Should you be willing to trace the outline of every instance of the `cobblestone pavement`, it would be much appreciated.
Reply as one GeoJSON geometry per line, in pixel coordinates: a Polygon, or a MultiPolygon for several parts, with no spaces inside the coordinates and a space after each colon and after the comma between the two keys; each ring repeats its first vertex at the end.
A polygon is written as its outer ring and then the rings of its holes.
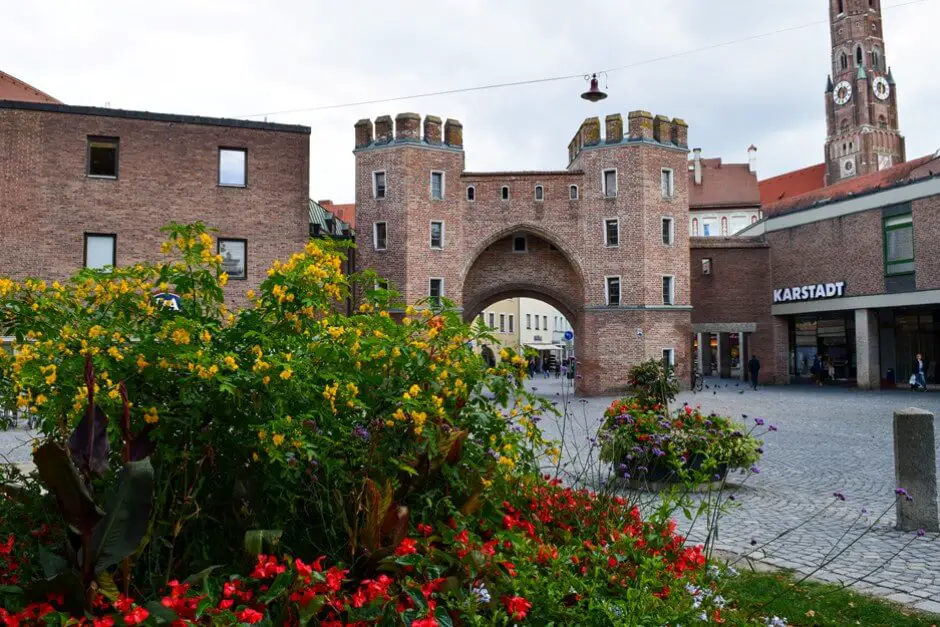
{"type": "MultiPolygon", "coordinates": [[[[739,506],[721,517],[716,547],[742,555],[754,551],[752,558],[807,574],[829,560],[829,564],[812,576],[823,581],[851,583],[854,588],[923,610],[940,613],[940,542],[936,533],[921,537],[892,530],[895,523],[892,424],[894,410],[913,406],[940,414],[940,394],[903,391],[878,392],[807,386],[764,387],[755,392],[733,382],[712,380],[702,393],[683,392],[677,401],[701,405],[703,411],[753,419],[759,417],[780,430],[767,434],[759,474],[735,475],[730,481],[730,490],[739,506]],[[761,549],[761,545],[809,519],[808,523],[761,549]],[[839,490],[848,499],[843,502],[832,497],[839,490]],[[871,525],[875,528],[848,547],[871,525]]],[[[537,379],[531,383],[536,392],[569,408],[565,456],[571,467],[583,462],[591,453],[590,438],[611,398],[577,399],[569,396],[571,388],[562,381],[537,379]]],[[[694,542],[704,540],[704,524],[698,524],[687,533],[694,542]]],[[[542,423],[546,433],[558,437],[562,431],[553,419],[542,423]]]]}
{"type": "Polygon", "coordinates": [[[6,430],[0,430],[0,464],[14,464],[25,470],[32,469],[32,441],[36,432],[30,431],[25,428],[25,421],[17,427],[6,430]]]}

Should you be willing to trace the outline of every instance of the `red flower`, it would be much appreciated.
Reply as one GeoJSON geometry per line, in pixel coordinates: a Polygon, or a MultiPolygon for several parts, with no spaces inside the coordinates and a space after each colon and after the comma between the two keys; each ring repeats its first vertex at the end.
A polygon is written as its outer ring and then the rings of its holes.
{"type": "Polygon", "coordinates": [[[531,602],[522,597],[516,596],[511,597],[504,597],[503,601],[507,611],[514,620],[523,620],[532,606],[531,602]]]}
{"type": "Polygon", "coordinates": [[[128,612],[133,604],[133,599],[123,595],[119,595],[118,601],[114,603],[114,608],[121,612],[128,612]]]}
{"type": "Polygon", "coordinates": [[[100,618],[93,619],[92,627],[112,627],[115,623],[114,619],[110,617],[106,617],[100,618]]]}
{"type": "Polygon", "coordinates": [[[408,538],[404,538],[397,548],[395,550],[395,554],[401,556],[417,553],[416,542],[414,539],[408,538]]]}
{"type": "Polygon", "coordinates": [[[304,577],[308,577],[312,574],[313,570],[312,566],[305,564],[301,559],[297,558],[295,560],[295,567],[297,571],[299,576],[304,577]]]}
{"type": "Polygon", "coordinates": [[[433,533],[433,529],[430,525],[422,524],[417,524],[417,529],[424,537],[428,537],[433,533]]]}
{"type": "Polygon", "coordinates": [[[429,616],[422,619],[415,620],[411,622],[412,627],[440,627],[438,622],[433,616],[429,616]]]}
{"type": "Polygon", "coordinates": [[[349,570],[341,570],[335,567],[331,567],[326,574],[326,581],[328,589],[332,591],[337,591],[341,588],[342,581],[348,571],[349,570]]]}
{"type": "Polygon", "coordinates": [[[138,606],[123,616],[125,623],[129,625],[134,625],[139,624],[146,620],[150,613],[145,609],[138,606]]]}
{"type": "Polygon", "coordinates": [[[14,544],[14,534],[11,533],[5,543],[0,543],[0,555],[10,555],[12,552],[14,544]]]}
{"type": "Polygon", "coordinates": [[[252,624],[260,622],[265,617],[262,613],[250,608],[247,608],[236,614],[237,619],[242,622],[252,624]]]}

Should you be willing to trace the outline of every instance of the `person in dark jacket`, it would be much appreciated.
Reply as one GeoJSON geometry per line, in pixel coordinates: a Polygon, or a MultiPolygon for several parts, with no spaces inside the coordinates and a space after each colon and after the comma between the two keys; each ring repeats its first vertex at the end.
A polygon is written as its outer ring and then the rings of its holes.
{"type": "Polygon", "coordinates": [[[813,363],[810,370],[814,381],[819,385],[823,385],[822,379],[823,375],[823,366],[821,357],[818,353],[814,359],[813,363]]]}
{"type": "Polygon", "coordinates": [[[923,358],[922,354],[918,353],[915,358],[912,369],[912,373],[914,374],[916,386],[921,390],[926,391],[926,375],[927,365],[923,358]]]}
{"type": "Polygon", "coordinates": [[[752,387],[755,391],[757,389],[759,376],[759,371],[761,366],[758,358],[756,355],[752,355],[752,356],[748,363],[748,368],[750,375],[750,379],[752,387]]]}

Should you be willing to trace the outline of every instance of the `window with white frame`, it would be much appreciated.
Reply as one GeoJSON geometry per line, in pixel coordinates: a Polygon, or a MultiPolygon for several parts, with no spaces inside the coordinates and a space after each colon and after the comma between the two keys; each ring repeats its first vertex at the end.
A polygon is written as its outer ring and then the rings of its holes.
{"type": "Polygon", "coordinates": [[[217,241],[217,253],[222,259],[221,268],[230,278],[235,280],[247,278],[247,239],[219,238],[217,241]]]}
{"type": "Polygon", "coordinates": [[[540,327],[540,319],[539,315],[536,314],[535,317],[535,330],[541,330],[540,327]]]}
{"type": "Polygon", "coordinates": [[[530,330],[532,329],[532,325],[531,314],[526,314],[526,329],[530,330]]]}
{"type": "Polygon", "coordinates": [[[506,314],[501,313],[500,315],[499,313],[499,332],[501,333],[505,333],[506,331],[506,314]]]}
{"type": "Polygon", "coordinates": [[[432,221],[430,224],[430,247],[433,249],[442,249],[444,245],[444,222],[440,221],[432,221]]]}
{"type": "Polygon", "coordinates": [[[509,186],[502,186],[501,189],[501,199],[507,202],[510,198],[510,190],[509,186]]]}
{"type": "Polygon", "coordinates": [[[247,185],[247,150],[243,148],[219,148],[219,180],[218,184],[221,186],[244,187],[247,185]]]}
{"type": "Polygon", "coordinates": [[[579,196],[579,190],[577,185],[571,185],[569,188],[569,200],[578,200],[579,196]]]}
{"type": "Polygon", "coordinates": [[[605,278],[605,296],[607,306],[615,307],[619,306],[621,298],[620,287],[621,281],[619,276],[605,278]]]}
{"type": "Polygon", "coordinates": [[[672,198],[674,193],[674,178],[672,169],[664,168],[661,171],[661,192],[663,198],[672,198]]]}
{"type": "Polygon", "coordinates": [[[431,172],[431,198],[435,200],[439,200],[443,199],[444,191],[444,173],[435,171],[436,172],[431,172]]]}
{"type": "Polygon", "coordinates": [[[675,280],[673,276],[663,276],[662,283],[663,305],[673,305],[675,298],[675,285],[674,287],[675,280]]]}
{"type": "Polygon", "coordinates": [[[467,199],[467,200],[471,202],[475,201],[475,187],[473,186],[468,186],[466,191],[467,199]]]}
{"type": "Polygon", "coordinates": [[[116,265],[116,234],[104,234],[86,233],[84,236],[84,265],[87,268],[98,269],[116,265]]]}
{"type": "Polygon", "coordinates": [[[386,196],[386,173],[383,171],[373,172],[373,197],[376,199],[384,199],[386,196]]]}
{"type": "Polygon", "coordinates": [[[514,314],[509,314],[508,317],[508,333],[514,333],[514,314]]]}
{"type": "Polygon", "coordinates": [[[672,245],[674,242],[674,223],[673,218],[665,217],[662,220],[662,242],[666,245],[672,245]]]}
{"type": "Polygon", "coordinates": [[[615,247],[619,246],[619,219],[605,219],[605,245],[608,247],[615,247]]]}
{"type": "Polygon", "coordinates": [[[547,331],[548,329],[547,315],[543,316],[543,330],[547,331]]]}
{"type": "Polygon", "coordinates": [[[444,282],[443,278],[429,278],[429,296],[432,304],[440,305],[440,300],[444,295],[444,282]]]}
{"type": "Polygon", "coordinates": [[[489,315],[489,325],[488,325],[490,329],[495,329],[495,313],[490,312],[489,315]]]}
{"type": "Polygon", "coordinates": [[[675,350],[671,348],[662,349],[662,358],[664,366],[670,367],[671,368],[675,366],[675,350]]]}
{"type": "Polygon", "coordinates": [[[535,185],[535,201],[544,201],[544,189],[542,185],[535,185]]]}
{"type": "Polygon", "coordinates": [[[517,235],[513,237],[513,252],[521,253],[527,251],[527,239],[525,235],[517,235]]]}
{"type": "Polygon", "coordinates": [[[374,223],[374,250],[381,251],[387,250],[387,223],[383,221],[374,223]]]}
{"type": "Polygon", "coordinates": [[[603,187],[603,194],[607,197],[616,197],[617,193],[617,170],[615,169],[603,170],[603,177],[602,181],[603,187]]]}

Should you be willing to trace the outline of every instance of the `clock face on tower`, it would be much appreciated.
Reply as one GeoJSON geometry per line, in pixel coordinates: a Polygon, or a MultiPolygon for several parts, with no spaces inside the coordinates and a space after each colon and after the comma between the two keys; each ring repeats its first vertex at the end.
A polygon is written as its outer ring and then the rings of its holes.
{"type": "Polygon", "coordinates": [[[835,86],[833,96],[834,102],[838,105],[844,105],[852,98],[852,85],[846,81],[841,81],[835,86]]]}
{"type": "Polygon", "coordinates": [[[872,86],[874,94],[879,100],[887,100],[890,94],[890,86],[887,80],[883,77],[879,76],[874,79],[872,86]]]}

